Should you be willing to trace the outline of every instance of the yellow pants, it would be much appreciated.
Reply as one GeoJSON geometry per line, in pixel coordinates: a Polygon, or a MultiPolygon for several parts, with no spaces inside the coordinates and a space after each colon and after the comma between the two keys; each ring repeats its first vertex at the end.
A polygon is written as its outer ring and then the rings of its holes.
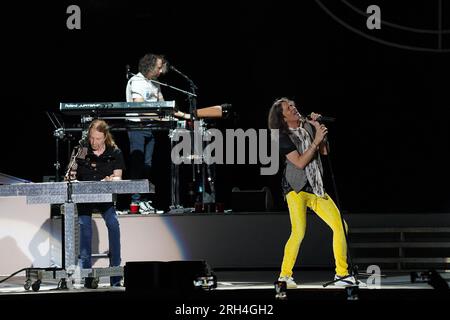
{"type": "MultiPolygon", "coordinates": [[[[298,195],[295,191],[291,191],[286,197],[288,205],[291,223],[291,234],[285,246],[284,254],[280,276],[292,276],[292,270],[295,264],[301,243],[304,237],[306,228],[306,213],[307,207],[311,208],[333,231],[333,250],[336,268],[335,271],[338,276],[343,276],[348,275],[347,252],[347,246],[342,224],[340,213],[334,202],[327,194],[324,198],[319,197],[313,194],[301,191],[298,195]]],[[[347,224],[345,222],[345,228],[348,232],[347,224]]],[[[318,243],[318,251],[320,246],[318,243]]]]}

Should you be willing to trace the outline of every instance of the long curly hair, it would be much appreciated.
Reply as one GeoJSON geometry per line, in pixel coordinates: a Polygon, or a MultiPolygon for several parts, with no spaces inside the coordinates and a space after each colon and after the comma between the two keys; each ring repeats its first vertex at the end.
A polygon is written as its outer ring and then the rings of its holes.
{"type": "Polygon", "coordinates": [[[282,106],[282,103],[285,102],[289,103],[291,100],[285,97],[281,98],[277,99],[272,105],[269,112],[268,119],[268,125],[269,129],[279,129],[281,134],[282,133],[288,133],[289,131],[288,126],[284,118],[282,106]]]}

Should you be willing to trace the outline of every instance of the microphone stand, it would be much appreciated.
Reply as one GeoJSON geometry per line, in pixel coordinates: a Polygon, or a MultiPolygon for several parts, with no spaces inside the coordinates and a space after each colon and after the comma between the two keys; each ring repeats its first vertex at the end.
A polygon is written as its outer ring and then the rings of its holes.
{"type": "MultiPolygon", "coordinates": [[[[192,169],[192,174],[194,186],[196,185],[196,174],[195,169],[197,169],[197,174],[201,176],[201,183],[198,187],[201,189],[199,193],[201,192],[201,203],[204,208],[205,203],[206,191],[206,184],[205,177],[207,171],[209,185],[211,193],[210,200],[212,199],[215,203],[215,190],[214,183],[211,171],[210,165],[206,164],[206,173],[204,167],[200,170],[200,165],[194,163],[192,169]]],[[[170,65],[169,68],[177,73],[187,80],[190,86],[191,91],[188,95],[190,108],[189,112],[191,117],[191,119],[194,123],[197,119],[197,103],[196,99],[197,95],[195,93],[198,88],[190,78],[186,75],[174,67],[170,65]]],[[[203,155],[196,155],[195,149],[194,138],[191,141],[191,150],[194,150],[194,156],[199,158],[203,160],[203,155]]],[[[199,127],[200,133],[202,140],[201,142],[203,147],[203,128],[199,127]]],[[[195,124],[193,129],[195,130],[195,124]]],[[[195,138],[195,131],[194,135],[195,138]]]]}
{"type": "MultiPolygon", "coordinates": [[[[350,246],[348,238],[347,231],[345,227],[345,222],[342,214],[340,202],[332,164],[330,153],[330,148],[328,138],[326,135],[323,141],[326,145],[327,155],[327,160],[330,173],[332,181],[334,192],[336,200],[335,203],[338,209],[341,221],[341,223],[345,238],[347,247],[347,253],[349,274],[341,278],[323,284],[323,287],[326,287],[338,281],[344,280],[353,276],[357,285],[359,284],[358,275],[358,266],[353,264],[353,260],[350,251],[350,246]]],[[[300,117],[303,118],[303,122],[308,119],[299,114],[300,117]]]]}
{"type": "MultiPolygon", "coordinates": [[[[186,75],[172,66],[168,67],[177,73],[187,80],[190,86],[191,92],[186,91],[152,80],[157,83],[187,94],[189,101],[189,109],[190,119],[193,124],[191,144],[191,152],[193,149],[193,155],[192,159],[194,162],[197,157],[195,147],[195,122],[197,119],[197,96],[196,91],[198,88],[193,81],[186,75]]],[[[203,206],[205,188],[204,181],[204,177],[202,177],[201,183],[197,188],[196,169],[198,174],[200,174],[200,165],[193,163],[192,168],[192,179],[193,183],[197,190],[201,192],[202,196],[201,202],[203,206]]],[[[178,178],[177,180],[176,186],[179,187],[178,178]]],[[[178,177],[178,168],[176,168],[177,174],[178,177]]],[[[202,155],[198,155],[199,157],[202,155]]],[[[200,142],[203,143],[203,141],[200,142]]]]}
{"type": "Polygon", "coordinates": [[[192,92],[186,91],[170,85],[162,82],[156,81],[158,80],[148,79],[150,81],[158,84],[172,89],[183,93],[187,95],[188,95],[189,99],[195,99],[196,95],[197,96],[194,91],[192,92]]]}
{"type": "Polygon", "coordinates": [[[349,274],[341,278],[323,284],[323,288],[338,281],[344,280],[351,277],[354,277],[356,285],[359,285],[358,275],[365,275],[369,276],[372,274],[362,273],[358,272],[358,266],[354,264],[351,252],[350,243],[347,232],[348,228],[346,231],[343,215],[341,210],[341,206],[338,193],[336,182],[333,169],[332,163],[330,155],[330,148],[329,144],[328,137],[325,137],[324,142],[326,144],[327,152],[327,160],[330,173],[334,190],[336,201],[336,205],[339,210],[342,228],[343,228],[345,238],[347,247],[347,253],[349,269],[349,274]]]}
{"type": "MultiPolygon", "coordinates": [[[[197,190],[199,195],[201,192],[201,197],[200,201],[203,207],[205,187],[204,182],[204,178],[202,175],[201,183],[199,184],[196,178],[197,177],[196,172],[200,175],[200,165],[195,163],[195,159],[203,155],[196,155],[195,144],[195,128],[196,130],[195,122],[197,119],[197,101],[195,92],[198,88],[191,79],[176,69],[172,67],[171,69],[175,71],[184,77],[188,82],[192,91],[192,95],[188,95],[190,109],[189,110],[190,115],[193,126],[192,133],[193,131],[193,136],[191,140],[191,150],[194,156],[193,158],[194,162],[192,165],[192,181],[194,186],[197,190]]],[[[194,206],[195,208],[195,203],[198,199],[195,199],[194,206]]],[[[203,140],[199,143],[203,144],[203,140]]],[[[198,129],[201,130],[201,128],[198,129]]]]}
{"type": "MultiPolygon", "coordinates": [[[[194,156],[190,158],[194,161],[197,157],[195,147],[195,128],[196,130],[195,122],[197,119],[197,100],[196,89],[199,89],[190,78],[175,68],[171,66],[170,69],[176,72],[186,79],[188,82],[191,90],[188,94],[189,106],[190,119],[192,122],[193,127],[192,130],[191,146],[191,150],[194,156]]],[[[197,189],[193,192],[201,191],[202,195],[201,201],[203,205],[203,194],[205,190],[204,185],[204,178],[199,186],[198,185],[196,170],[200,174],[200,165],[193,163],[192,166],[192,178],[193,186],[197,189]]],[[[194,195],[194,207],[197,200],[194,195]]]]}
{"type": "Polygon", "coordinates": [[[55,169],[55,182],[61,181],[60,180],[60,171],[61,165],[59,161],[59,155],[60,151],[59,150],[60,140],[64,139],[66,135],[63,125],[59,122],[58,118],[52,113],[51,115],[50,113],[46,111],[46,114],[55,129],[53,133],[53,135],[55,138],[55,161],[54,165],[55,169]]]}

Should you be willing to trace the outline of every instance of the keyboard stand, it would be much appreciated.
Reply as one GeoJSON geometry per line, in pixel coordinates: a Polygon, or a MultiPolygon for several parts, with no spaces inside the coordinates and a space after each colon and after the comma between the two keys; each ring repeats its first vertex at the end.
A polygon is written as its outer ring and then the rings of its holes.
{"type": "MultiPolygon", "coordinates": [[[[23,287],[27,290],[31,289],[38,291],[43,280],[59,280],[58,289],[73,289],[76,281],[80,282],[82,278],[91,277],[97,279],[102,276],[123,276],[123,267],[117,267],[82,269],[78,266],[79,246],[79,239],[78,216],[76,208],[76,203],[89,203],[114,202],[114,194],[151,193],[155,192],[154,186],[147,180],[96,181],[68,182],[33,183],[22,183],[7,185],[0,185],[0,197],[25,196],[28,204],[62,204],[63,223],[62,267],[36,268],[26,268],[26,280],[23,287]]],[[[91,288],[97,288],[98,282],[94,282],[91,288]]]]}

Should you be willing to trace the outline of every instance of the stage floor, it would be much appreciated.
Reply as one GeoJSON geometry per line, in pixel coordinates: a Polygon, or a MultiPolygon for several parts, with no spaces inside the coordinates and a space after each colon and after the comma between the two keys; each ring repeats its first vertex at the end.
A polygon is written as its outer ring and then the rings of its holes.
{"type": "MultiPolygon", "coordinates": [[[[279,299],[275,299],[274,283],[278,276],[278,271],[242,270],[234,271],[215,271],[217,278],[217,288],[215,289],[184,294],[159,292],[151,292],[143,287],[142,291],[130,294],[124,287],[109,287],[108,278],[101,278],[98,289],[86,289],[80,284],[76,284],[73,290],[58,290],[56,281],[47,281],[42,283],[39,291],[25,290],[23,286],[25,282],[25,276],[16,276],[0,284],[0,301],[23,301],[44,303],[54,301],[75,301],[92,302],[97,300],[103,303],[109,301],[120,301],[127,304],[131,301],[152,302],[168,302],[174,306],[186,299],[191,303],[211,303],[218,304],[230,302],[259,303],[280,303],[279,299]]],[[[366,284],[368,278],[363,276],[358,278],[363,283],[356,292],[351,292],[343,287],[329,285],[325,289],[322,285],[332,280],[334,275],[333,271],[306,271],[302,270],[295,273],[295,279],[298,285],[296,289],[287,289],[287,299],[289,303],[311,301],[345,302],[351,300],[357,300],[363,303],[371,301],[389,302],[398,301],[450,301],[449,291],[436,289],[426,282],[412,283],[410,273],[389,273],[380,278],[380,285],[366,284]]],[[[449,285],[450,281],[450,273],[439,272],[439,274],[449,285]]]]}
{"type": "MultiPolygon", "coordinates": [[[[87,289],[78,284],[72,290],[58,290],[56,281],[42,283],[39,292],[26,291],[23,286],[25,277],[14,277],[0,284],[0,306],[12,314],[22,313],[26,314],[59,315],[88,313],[92,319],[110,317],[116,318],[133,316],[148,319],[292,319],[292,315],[318,313],[322,316],[335,316],[340,313],[346,314],[353,313],[383,317],[397,315],[404,317],[421,313],[434,316],[447,311],[450,300],[449,290],[435,289],[427,283],[411,283],[410,274],[389,274],[381,279],[380,287],[362,286],[357,289],[338,287],[331,285],[324,289],[323,284],[333,279],[332,271],[296,271],[297,288],[287,290],[285,299],[277,299],[274,283],[278,275],[278,271],[247,271],[225,271],[215,272],[218,280],[216,289],[187,292],[157,291],[144,288],[138,292],[129,292],[123,287],[110,287],[106,278],[102,279],[97,289],[87,289]]],[[[441,273],[447,284],[450,282],[450,273],[441,273]]],[[[358,278],[364,282],[366,278],[358,278]]]]}

